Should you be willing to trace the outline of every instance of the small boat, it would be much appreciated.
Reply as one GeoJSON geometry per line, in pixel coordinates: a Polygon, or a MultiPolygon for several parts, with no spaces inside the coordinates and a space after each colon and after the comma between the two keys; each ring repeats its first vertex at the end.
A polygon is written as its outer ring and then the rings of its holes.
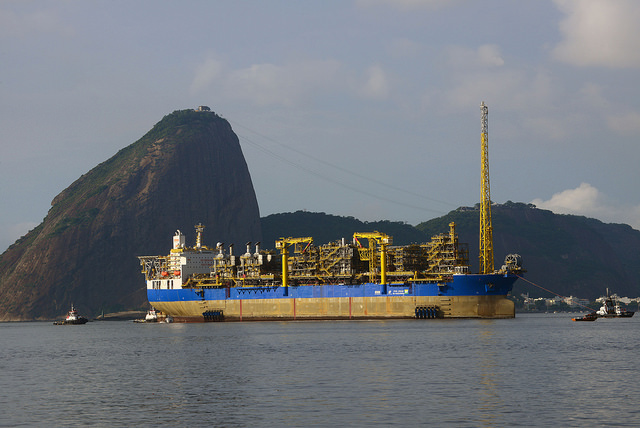
{"type": "Polygon", "coordinates": [[[609,290],[607,287],[607,294],[600,309],[596,313],[598,317],[609,318],[626,318],[634,316],[634,311],[630,311],[625,309],[622,309],[618,301],[613,299],[609,294],[609,290]]]}
{"type": "Polygon", "coordinates": [[[57,325],[77,325],[84,324],[88,322],[87,318],[79,315],[77,311],[72,304],[71,309],[67,314],[66,318],[63,320],[56,321],[52,324],[57,325]]]}
{"type": "Polygon", "coordinates": [[[144,319],[135,319],[134,322],[139,323],[153,323],[158,322],[158,314],[156,310],[153,307],[149,310],[148,310],[146,314],[144,319]]]}
{"type": "Polygon", "coordinates": [[[589,313],[581,317],[576,317],[572,318],[572,321],[595,321],[597,318],[597,314],[594,312],[590,313],[589,313]]]}

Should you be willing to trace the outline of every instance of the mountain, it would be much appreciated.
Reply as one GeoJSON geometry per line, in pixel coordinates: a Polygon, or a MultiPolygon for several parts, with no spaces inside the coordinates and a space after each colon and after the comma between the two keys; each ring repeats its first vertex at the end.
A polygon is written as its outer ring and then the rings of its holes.
{"type": "Polygon", "coordinates": [[[263,248],[274,248],[276,239],[283,237],[312,237],[317,245],[327,243],[343,238],[351,239],[354,232],[369,232],[377,230],[393,236],[393,245],[402,245],[429,240],[430,237],[414,227],[405,223],[387,221],[363,222],[353,217],[344,217],[316,212],[298,211],[294,213],[283,213],[270,215],[261,219],[261,224],[264,240],[263,248]]]}
{"type": "MultiPolygon", "coordinates": [[[[532,297],[553,297],[554,293],[564,296],[572,295],[592,300],[604,294],[607,287],[613,292],[624,296],[635,297],[640,295],[640,231],[623,224],[606,224],[594,219],[579,216],[554,214],[550,211],[538,209],[530,204],[508,202],[500,205],[493,205],[492,210],[495,267],[499,268],[507,254],[521,254],[526,271],[525,280],[518,280],[514,288],[514,294],[529,292],[532,297]]],[[[460,241],[469,243],[471,270],[477,272],[479,247],[479,212],[477,207],[461,207],[444,216],[427,221],[414,227],[403,223],[391,222],[362,222],[352,217],[342,217],[320,213],[298,212],[272,215],[262,218],[262,228],[265,241],[264,248],[273,248],[273,241],[279,237],[292,237],[312,236],[317,244],[325,243],[344,237],[350,238],[354,232],[363,232],[375,230],[394,236],[394,244],[400,245],[412,242],[425,242],[435,235],[448,232],[448,223],[455,222],[460,241]]]]}
{"type": "Polygon", "coordinates": [[[182,110],[167,115],[140,139],[82,176],[53,199],[51,208],[42,223],[13,244],[0,257],[0,320],[50,319],[63,315],[73,302],[82,314],[92,316],[104,312],[143,307],[147,305],[144,279],[136,256],[166,254],[171,246],[173,233],[180,228],[193,245],[195,238],[194,225],[201,223],[205,225],[204,237],[240,244],[261,239],[259,210],[249,172],[237,138],[228,122],[211,111],[182,110]]]}
{"type": "MultiPolygon", "coordinates": [[[[567,296],[572,295],[593,300],[606,292],[606,288],[619,295],[633,297],[640,296],[640,231],[623,224],[606,224],[598,220],[580,216],[555,214],[551,211],[539,209],[530,204],[508,202],[501,205],[492,205],[492,213],[495,265],[499,267],[508,253],[521,254],[526,271],[525,278],[536,285],[519,279],[514,287],[514,294],[528,292],[533,296],[552,297],[553,293],[567,296]]],[[[458,232],[461,240],[470,243],[470,257],[472,265],[478,267],[478,237],[479,211],[475,208],[459,208],[442,218],[422,223],[415,227],[428,235],[439,229],[448,221],[455,221],[458,225],[458,232]]]]}

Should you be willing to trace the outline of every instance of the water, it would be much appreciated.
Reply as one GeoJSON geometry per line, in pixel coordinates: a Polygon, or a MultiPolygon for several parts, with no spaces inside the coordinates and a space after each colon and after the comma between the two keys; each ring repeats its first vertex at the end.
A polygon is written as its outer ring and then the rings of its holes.
{"type": "Polygon", "coordinates": [[[130,322],[92,322],[83,326],[54,326],[50,323],[0,323],[0,426],[185,426],[408,426],[425,425],[462,427],[505,426],[638,426],[640,396],[640,363],[636,351],[640,336],[640,318],[574,323],[567,314],[549,315],[522,315],[510,320],[430,320],[220,323],[196,324],[137,324],[130,322]]]}

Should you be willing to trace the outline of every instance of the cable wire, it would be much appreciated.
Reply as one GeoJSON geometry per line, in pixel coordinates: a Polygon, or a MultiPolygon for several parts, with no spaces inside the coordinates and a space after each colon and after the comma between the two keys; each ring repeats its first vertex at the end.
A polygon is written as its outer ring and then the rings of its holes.
{"type": "MultiPolygon", "coordinates": [[[[414,209],[439,214],[447,214],[442,210],[433,209],[397,201],[380,195],[369,192],[347,184],[341,181],[304,166],[280,155],[273,151],[254,141],[245,135],[237,134],[242,140],[266,154],[280,161],[311,175],[352,191],[358,193],[384,201],[414,209]]],[[[300,150],[282,143],[235,121],[230,121],[235,126],[246,130],[285,149],[296,153],[321,164],[353,176],[388,188],[397,192],[403,193],[429,201],[449,206],[455,208],[453,204],[428,197],[422,194],[416,193],[358,173],[350,169],[344,168],[308,154],[300,150]]]]}

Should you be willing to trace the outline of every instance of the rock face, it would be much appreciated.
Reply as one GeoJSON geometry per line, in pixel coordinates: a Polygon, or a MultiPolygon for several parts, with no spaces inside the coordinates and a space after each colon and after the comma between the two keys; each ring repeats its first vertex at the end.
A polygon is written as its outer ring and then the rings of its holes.
{"type": "Polygon", "coordinates": [[[145,307],[147,303],[145,285],[137,256],[167,254],[171,246],[173,235],[178,228],[187,236],[187,245],[195,244],[194,224],[205,224],[203,243],[209,245],[219,242],[242,244],[261,240],[259,209],[248,169],[237,138],[228,122],[210,111],[181,110],[166,116],[143,137],[85,174],[54,198],[51,209],[41,224],[15,243],[0,256],[0,321],[50,319],[63,315],[73,303],[84,315],[91,316],[104,312],[145,307]]]}

